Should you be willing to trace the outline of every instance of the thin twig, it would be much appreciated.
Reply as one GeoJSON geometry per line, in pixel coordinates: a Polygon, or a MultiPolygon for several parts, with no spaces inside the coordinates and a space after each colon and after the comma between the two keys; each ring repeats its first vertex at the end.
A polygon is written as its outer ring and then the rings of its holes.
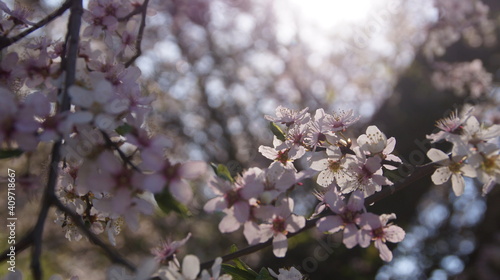
{"type": "MultiPolygon", "coordinates": [[[[52,150],[51,163],[50,163],[47,186],[43,195],[41,210],[36,224],[33,230],[33,238],[31,262],[31,269],[35,280],[42,280],[42,270],[40,264],[40,260],[42,248],[42,238],[45,222],[50,208],[53,204],[58,202],[55,192],[55,188],[59,170],[58,165],[61,159],[60,149],[62,145],[62,140],[60,139],[54,143],[52,150]]],[[[70,101],[68,93],[69,87],[74,83],[76,71],[76,64],[79,40],[79,36],[83,9],[81,0],[68,1],[71,5],[71,11],[68,23],[68,33],[66,42],[67,48],[67,52],[62,64],[66,74],[64,87],[62,91],[62,101],[58,112],[63,112],[70,109],[70,101]]]]}
{"type": "MultiPolygon", "coordinates": [[[[413,172],[402,181],[396,183],[392,186],[383,188],[381,191],[365,199],[365,208],[403,189],[425,176],[430,175],[435,168],[436,163],[430,163],[415,168],[413,172]]],[[[273,243],[271,239],[266,242],[246,247],[236,252],[222,256],[222,261],[225,262],[250,254],[256,252],[269,246],[273,243]]],[[[327,215],[331,214],[328,210],[313,219],[307,221],[305,226],[301,229],[293,233],[288,234],[286,238],[290,238],[316,226],[318,220],[327,215]]],[[[215,260],[211,260],[201,264],[201,269],[209,269],[213,264],[215,260]]]]}
{"type": "Polygon", "coordinates": [[[141,171],[135,164],[131,162],[130,158],[120,149],[116,143],[112,141],[109,135],[105,131],[101,130],[101,132],[107,145],[110,147],[115,149],[118,153],[121,159],[132,168],[136,171],[138,172],[142,172],[141,171]]]}
{"type": "Polygon", "coordinates": [[[149,0],[144,0],[143,4],[142,5],[141,17],[141,21],[139,29],[137,36],[135,48],[136,48],[136,52],[133,57],[131,57],[125,64],[125,68],[129,67],[132,63],[134,63],[137,58],[141,55],[142,55],[141,42],[142,44],[143,35],[146,23],[146,17],[147,9],[149,2],[149,0]]]}
{"type": "Polygon", "coordinates": [[[61,7],[43,19],[36,23],[31,27],[20,33],[10,38],[0,37],[0,50],[1,50],[15,43],[40,28],[44,26],[56,18],[62,15],[66,10],[70,8],[73,1],[68,0],[63,3],[61,7]]]}
{"type": "Polygon", "coordinates": [[[103,249],[106,254],[110,260],[114,263],[120,264],[126,267],[132,271],[136,269],[134,265],[125,259],[117,252],[109,246],[93,233],[90,230],[85,224],[80,215],[70,209],[63,204],[57,199],[52,202],[57,208],[66,214],[70,217],[72,222],[77,226],[92,243],[103,249]]]}

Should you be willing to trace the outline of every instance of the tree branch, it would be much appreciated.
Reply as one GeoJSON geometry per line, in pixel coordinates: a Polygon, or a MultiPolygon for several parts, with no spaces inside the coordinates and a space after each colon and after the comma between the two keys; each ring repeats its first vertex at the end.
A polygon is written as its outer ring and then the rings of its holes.
{"type": "Polygon", "coordinates": [[[62,15],[66,10],[70,8],[73,1],[72,0],[68,0],[63,3],[61,7],[46,17],[35,24],[31,27],[20,33],[10,38],[0,37],[0,50],[1,50],[15,43],[40,28],[44,26],[56,18],[62,15]]]}
{"type": "Polygon", "coordinates": [[[142,53],[141,45],[144,31],[146,23],[146,17],[147,9],[149,2],[149,0],[144,0],[143,4],[142,5],[142,10],[139,9],[142,15],[139,30],[137,36],[135,48],[136,48],[136,52],[135,55],[126,62],[125,65],[126,68],[130,66],[142,53]]]}
{"type": "MultiPolygon", "coordinates": [[[[422,178],[431,174],[435,170],[436,163],[429,163],[415,168],[413,172],[403,180],[392,185],[384,188],[379,192],[365,199],[365,208],[409,186],[412,183],[422,178]]],[[[256,252],[269,246],[272,244],[272,239],[268,240],[268,241],[247,247],[236,252],[222,256],[222,261],[225,262],[250,254],[256,252]]],[[[307,221],[305,226],[301,229],[293,233],[288,234],[286,238],[290,238],[316,226],[316,222],[323,217],[331,214],[331,211],[325,211],[319,215],[319,216],[307,221]]],[[[201,264],[201,269],[209,269],[213,264],[215,260],[211,260],[201,264]]]]}

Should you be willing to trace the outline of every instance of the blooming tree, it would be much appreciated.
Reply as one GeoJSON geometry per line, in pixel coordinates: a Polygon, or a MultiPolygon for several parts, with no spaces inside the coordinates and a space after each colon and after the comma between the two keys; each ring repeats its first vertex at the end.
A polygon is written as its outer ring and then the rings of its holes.
{"type": "Polygon", "coordinates": [[[389,221],[396,219],[396,213],[378,215],[369,211],[370,206],[406,186],[422,174],[430,176],[437,186],[451,179],[454,195],[462,196],[465,186],[464,177],[475,178],[483,184],[482,191],[486,196],[500,180],[500,151],[499,146],[500,126],[483,124],[470,111],[454,113],[436,123],[440,131],[427,136],[433,142],[447,142],[453,146],[449,151],[432,148],[426,153],[432,163],[414,167],[419,170],[400,180],[394,180],[388,174],[401,166],[402,160],[394,153],[397,143],[394,137],[389,138],[375,125],[368,126],[365,132],[357,136],[351,129],[360,118],[353,110],[328,112],[321,108],[309,113],[309,108],[297,110],[278,105],[274,116],[266,115],[273,135],[272,146],[259,146],[258,151],[271,162],[266,168],[252,167],[234,175],[226,165],[199,161],[178,162],[164,154],[170,139],[152,132],[148,119],[155,98],[142,88],[140,81],[141,71],[134,63],[141,54],[141,45],[147,17],[156,14],[148,1],[91,0],[84,9],[82,0],[67,0],[54,12],[42,19],[34,20],[29,10],[19,5],[10,6],[0,0],[2,18],[0,22],[2,58],[0,66],[0,137],[2,158],[28,157],[46,147],[51,147],[50,162],[40,210],[34,227],[0,258],[8,261],[11,251],[14,255],[32,246],[31,268],[34,279],[43,279],[41,260],[44,227],[52,208],[56,209],[55,223],[60,226],[69,241],[78,241],[84,237],[103,249],[108,258],[116,265],[107,272],[110,279],[122,279],[125,274],[135,279],[302,279],[302,274],[295,267],[279,269],[279,273],[264,268],[257,272],[237,258],[272,245],[274,255],[280,259],[286,256],[289,238],[314,227],[324,234],[342,233],[342,243],[349,249],[358,245],[364,249],[373,243],[383,261],[390,262],[393,256],[386,242],[397,243],[405,239],[405,230],[389,221]],[[222,234],[234,232],[241,228],[249,247],[203,263],[195,255],[187,254],[180,262],[177,258],[177,250],[195,236],[188,232],[181,241],[164,242],[156,248],[151,248],[151,258],[138,266],[129,261],[115,249],[117,235],[124,230],[138,230],[143,215],[152,215],[157,207],[166,212],[176,211],[192,202],[193,194],[190,182],[210,172],[208,186],[215,195],[202,207],[207,213],[220,212],[224,214],[218,228],[222,234]],[[295,192],[307,181],[315,182],[318,201],[314,215],[297,214],[295,192]],[[69,10],[65,38],[60,40],[30,35],[69,10]],[[27,51],[22,53],[15,48],[23,42],[27,51]],[[105,235],[109,242],[103,241],[101,235],[105,235]],[[236,265],[224,264],[232,260],[236,265]]]}

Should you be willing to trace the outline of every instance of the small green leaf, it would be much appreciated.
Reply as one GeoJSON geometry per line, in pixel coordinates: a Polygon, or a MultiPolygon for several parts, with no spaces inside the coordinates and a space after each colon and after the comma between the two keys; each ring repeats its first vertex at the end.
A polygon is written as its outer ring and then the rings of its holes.
{"type": "Polygon", "coordinates": [[[217,176],[222,178],[228,181],[233,182],[234,182],[234,179],[231,174],[228,168],[224,164],[220,164],[210,163],[210,164],[217,176]]]}
{"type": "MultiPolygon", "coordinates": [[[[243,270],[248,272],[256,277],[258,276],[258,273],[254,271],[245,263],[239,258],[237,258],[232,260],[232,262],[234,262],[236,268],[243,270]]],[[[238,251],[239,250],[237,246],[234,244],[232,244],[230,248],[230,253],[233,253],[238,251]]]]}
{"type": "Polygon", "coordinates": [[[161,193],[155,194],[155,199],[159,207],[164,213],[168,214],[173,211],[177,213],[178,213],[184,217],[188,217],[192,216],[192,214],[186,206],[178,201],[173,197],[167,187],[161,193]]]}
{"type": "Polygon", "coordinates": [[[254,280],[258,274],[249,272],[250,271],[243,270],[231,265],[226,264],[222,264],[221,268],[224,273],[231,275],[233,280],[254,280]]]}
{"type": "Polygon", "coordinates": [[[124,123],[124,124],[116,128],[115,131],[119,134],[123,136],[133,131],[134,128],[130,125],[126,123],[124,123]]]}
{"type": "Polygon", "coordinates": [[[284,141],[286,140],[286,138],[285,134],[280,127],[273,122],[270,122],[270,125],[269,125],[272,132],[279,140],[284,141]]]}
{"type": "Polygon", "coordinates": [[[21,156],[19,155],[23,154],[23,151],[21,149],[14,149],[10,150],[0,150],[0,159],[4,159],[9,158],[21,156]]]}
{"type": "Polygon", "coordinates": [[[258,276],[254,279],[257,280],[275,280],[275,278],[270,275],[269,271],[265,268],[261,268],[261,269],[258,276]]]}

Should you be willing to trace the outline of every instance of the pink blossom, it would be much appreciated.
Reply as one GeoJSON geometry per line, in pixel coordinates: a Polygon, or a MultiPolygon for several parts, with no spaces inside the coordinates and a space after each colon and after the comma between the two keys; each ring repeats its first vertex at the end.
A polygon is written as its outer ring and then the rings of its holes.
{"type": "MultiPolygon", "coordinates": [[[[259,216],[262,218],[267,218],[265,223],[259,226],[258,236],[260,236],[260,242],[264,242],[273,237],[273,252],[276,257],[284,257],[288,247],[288,243],[286,235],[297,231],[305,226],[305,218],[301,216],[298,216],[292,213],[294,205],[292,198],[288,198],[280,201],[277,207],[267,206],[259,208],[259,216]]],[[[248,235],[246,239],[254,240],[255,236],[248,235]]]]}
{"type": "Polygon", "coordinates": [[[289,127],[294,124],[301,123],[306,123],[309,119],[309,113],[307,113],[308,108],[306,108],[300,111],[296,111],[279,105],[276,109],[276,117],[271,117],[273,116],[267,115],[265,117],[266,119],[273,122],[285,124],[288,128],[289,127]]]}
{"type": "Polygon", "coordinates": [[[362,191],[356,191],[352,193],[347,203],[347,205],[340,196],[332,191],[330,191],[326,193],[325,192],[323,202],[337,215],[332,215],[322,218],[317,222],[317,226],[320,231],[334,233],[343,230],[343,242],[347,248],[352,248],[358,243],[357,236],[358,229],[356,224],[359,224],[361,214],[364,208],[364,199],[362,191]]]}
{"type": "Polygon", "coordinates": [[[175,257],[177,250],[187,242],[191,236],[191,233],[187,233],[189,234],[183,239],[179,241],[168,242],[166,241],[162,241],[160,245],[157,247],[151,250],[151,253],[156,256],[155,257],[156,261],[157,261],[161,263],[166,263],[175,257]]]}
{"type": "Polygon", "coordinates": [[[365,248],[369,246],[370,241],[374,241],[376,247],[379,251],[381,259],[389,263],[392,259],[392,253],[385,243],[388,241],[394,243],[401,242],[405,236],[404,230],[398,226],[387,224],[389,220],[397,218],[395,214],[385,214],[378,216],[372,213],[363,213],[360,218],[360,223],[361,229],[358,233],[358,241],[361,247],[365,248]]]}

